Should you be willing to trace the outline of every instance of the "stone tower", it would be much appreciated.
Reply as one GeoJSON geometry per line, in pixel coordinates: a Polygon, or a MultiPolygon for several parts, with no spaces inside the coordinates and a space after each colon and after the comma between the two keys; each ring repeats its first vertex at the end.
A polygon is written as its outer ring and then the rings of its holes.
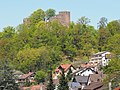
{"type": "Polygon", "coordinates": [[[62,25],[69,26],[70,24],[70,12],[66,11],[63,11],[59,12],[59,14],[61,17],[60,21],[62,25]]]}
{"type": "Polygon", "coordinates": [[[70,12],[68,11],[60,11],[62,12],[58,12],[60,13],[55,16],[51,18],[50,17],[50,21],[57,20],[63,25],[69,27],[70,23],[70,12]]]}

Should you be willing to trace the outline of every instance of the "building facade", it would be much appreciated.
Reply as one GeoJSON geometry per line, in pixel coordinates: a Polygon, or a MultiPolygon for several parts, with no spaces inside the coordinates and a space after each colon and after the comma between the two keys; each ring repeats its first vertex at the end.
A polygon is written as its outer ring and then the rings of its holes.
{"type": "Polygon", "coordinates": [[[111,53],[106,51],[102,51],[104,52],[99,52],[93,55],[92,56],[90,60],[91,63],[97,63],[103,66],[107,66],[110,60],[111,53]]]}

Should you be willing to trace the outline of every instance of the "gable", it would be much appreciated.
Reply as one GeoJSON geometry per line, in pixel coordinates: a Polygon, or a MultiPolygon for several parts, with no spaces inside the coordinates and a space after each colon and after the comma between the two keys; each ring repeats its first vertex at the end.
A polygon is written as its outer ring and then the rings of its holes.
{"type": "Polygon", "coordinates": [[[91,74],[97,74],[97,72],[90,68],[83,68],[85,69],[81,69],[77,71],[74,73],[72,73],[76,75],[89,76],[91,74]]]}
{"type": "Polygon", "coordinates": [[[72,67],[75,69],[71,64],[61,64],[58,68],[57,67],[55,71],[58,72],[59,72],[59,69],[60,71],[63,67],[64,71],[65,72],[71,68],[72,67]]]}

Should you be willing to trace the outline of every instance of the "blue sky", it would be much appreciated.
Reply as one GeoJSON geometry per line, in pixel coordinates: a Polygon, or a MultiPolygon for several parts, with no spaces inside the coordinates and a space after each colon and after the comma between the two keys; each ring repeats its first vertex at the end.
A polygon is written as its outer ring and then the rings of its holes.
{"type": "Polygon", "coordinates": [[[1,0],[0,3],[0,31],[2,31],[4,27],[9,26],[13,26],[15,27],[21,23],[23,23],[22,22],[24,18],[29,16],[32,12],[40,8],[44,10],[46,10],[50,8],[52,8],[56,10],[56,12],[62,11],[63,10],[67,10],[71,12],[71,21],[77,22],[78,18],[85,16],[91,19],[91,23],[90,24],[96,27],[98,22],[102,16],[108,18],[108,21],[117,20],[115,19],[120,19],[120,0],[1,0]]]}

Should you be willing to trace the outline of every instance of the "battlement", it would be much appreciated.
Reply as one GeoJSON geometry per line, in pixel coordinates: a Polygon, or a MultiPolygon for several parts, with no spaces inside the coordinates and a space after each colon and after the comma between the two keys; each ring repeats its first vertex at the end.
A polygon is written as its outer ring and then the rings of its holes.
{"type": "Polygon", "coordinates": [[[68,11],[60,11],[59,14],[70,14],[70,12],[68,11]]]}

